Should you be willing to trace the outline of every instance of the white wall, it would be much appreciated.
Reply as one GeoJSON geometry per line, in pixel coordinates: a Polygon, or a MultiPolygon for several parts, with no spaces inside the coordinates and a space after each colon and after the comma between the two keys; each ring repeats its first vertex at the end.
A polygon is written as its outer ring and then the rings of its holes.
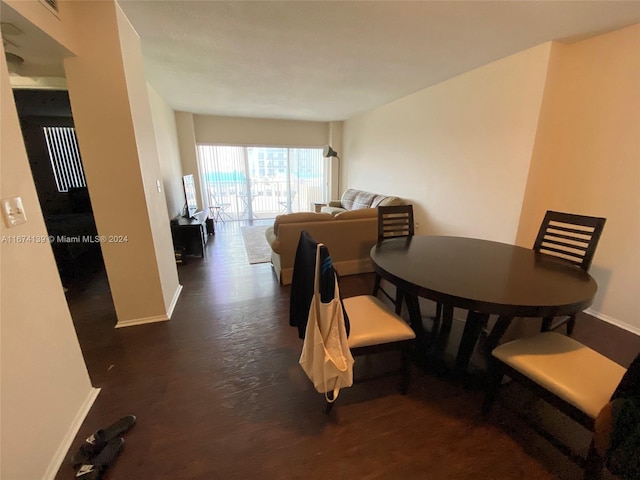
{"type": "Polygon", "coordinates": [[[547,44],[510,56],[346,121],[344,130],[343,185],[407,198],[416,208],[416,220],[422,224],[419,233],[472,236],[531,247],[545,211],[551,209],[607,217],[607,223],[590,272],[600,285],[590,314],[640,334],[640,300],[636,287],[640,272],[640,160],[640,24],[570,45],[547,44]]]}
{"type": "Polygon", "coordinates": [[[204,209],[208,208],[208,198],[202,196],[203,190],[199,173],[194,125],[194,114],[187,112],[176,112],[175,116],[182,169],[183,175],[193,174],[196,181],[196,186],[198,203],[199,209],[204,209]]]}
{"type": "Polygon", "coordinates": [[[1,108],[0,137],[0,198],[21,196],[28,222],[10,229],[0,220],[0,234],[4,240],[20,236],[27,241],[20,243],[0,241],[0,314],[1,422],[1,458],[0,477],[9,480],[53,478],[98,390],[92,389],[49,243],[35,240],[48,237],[23,142],[3,50],[0,46],[0,104],[1,108]]]}
{"type": "MultiPolygon", "coordinates": [[[[172,237],[169,225],[169,217],[165,196],[157,184],[162,182],[162,174],[158,148],[148,93],[148,86],[145,75],[140,39],[122,10],[116,2],[116,14],[118,31],[122,48],[122,55],[130,108],[139,160],[145,197],[146,211],[149,221],[155,262],[151,267],[157,269],[164,306],[160,314],[161,319],[170,318],[181,289],[179,284],[172,237]]],[[[135,323],[141,323],[139,319],[135,323]]]]}
{"type": "Polygon", "coordinates": [[[511,243],[515,241],[534,142],[546,76],[550,44],[545,44],[495,62],[346,121],[344,127],[344,154],[342,158],[342,186],[402,197],[413,203],[420,234],[437,234],[469,236],[511,243]]]}
{"type": "Polygon", "coordinates": [[[162,97],[148,84],[149,97],[154,126],[164,193],[169,217],[172,218],[181,213],[185,200],[182,182],[182,165],[181,165],[175,113],[162,97]]]}
{"type": "Polygon", "coordinates": [[[279,146],[322,147],[329,141],[329,122],[319,122],[230,117],[207,115],[193,115],[196,143],[211,144],[244,145],[279,146]]]}
{"type": "Polygon", "coordinates": [[[75,21],[72,2],[62,1],[58,2],[58,11],[55,15],[44,3],[37,0],[26,1],[24,0],[1,0],[7,5],[21,16],[29,20],[29,22],[37,27],[49,37],[73,53],[81,42],[73,25],[75,21]]]}
{"type": "Polygon", "coordinates": [[[113,1],[71,2],[81,44],[77,57],[65,59],[64,63],[73,114],[98,233],[106,237],[121,236],[125,241],[101,243],[106,269],[119,326],[167,320],[177,299],[179,288],[165,198],[162,192],[158,192],[156,182],[162,178],[159,162],[139,39],[118,5],[113,1]]]}
{"type": "MultiPolygon", "coordinates": [[[[187,112],[176,112],[176,118],[182,163],[182,169],[185,174],[192,173],[199,178],[196,148],[196,144],[235,145],[277,146],[312,147],[320,148],[334,140],[337,146],[333,147],[340,149],[342,122],[320,122],[251,118],[191,114],[187,112]]],[[[337,193],[337,177],[334,173],[338,163],[329,163],[331,180],[335,179],[330,186],[330,195],[337,193]]],[[[197,182],[198,197],[201,208],[207,208],[208,199],[201,197],[201,182],[197,182]]]]}
{"type": "Polygon", "coordinates": [[[590,312],[604,319],[640,334],[640,298],[637,287],[640,274],[640,24],[570,45],[554,45],[542,112],[518,236],[518,242],[527,246],[535,235],[545,211],[549,209],[606,217],[607,221],[590,272],[598,282],[598,292],[590,312]]]}
{"type": "MultiPolygon", "coordinates": [[[[0,477],[14,480],[53,479],[98,391],[91,387],[50,246],[34,241],[47,235],[23,143],[3,54],[0,66],[0,135],[0,197],[22,196],[28,223],[9,229],[2,223],[0,230],[2,237],[20,236],[32,240],[25,243],[0,242],[0,290],[1,446],[0,477]]],[[[179,291],[164,196],[155,189],[155,180],[161,177],[150,116],[141,56],[134,31],[126,31],[128,26],[115,2],[60,2],[60,16],[55,16],[42,3],[8,0],[7,4],[80,57],[76,59],[76,83],[69,86],[80,97],[74,106],[74,115],[84,108],[85,115],[76,116],[76,127],[84,128],[85,135],[79,135],[85,161],[93,157],[98,166],[91,179],[102,195],[103,230],[107,233],[128,235],[133,245],[140,226],[154,229],[138,247],[113,244],[112,252],[124,249],[132,254],[128,257],[116,254],[111,266],[110,287],[133,300],[134,318],[146,317],[150,307],[165,320],[179,291]],[[113,60],[114,51],[120,53],[120,39],[116,21],[120,21],[128,51],[124,60],[134,66],[123,74],[123,58],[113,60]],[[143,157],[138,168],[132,168],[129,160],[143,157]],[[117,217],[133,219],[133,223],[118,223],[117,217]],[[125,82],[134,94],[132,99],[126,93],[125,82]],[[128,141],[133,137],[132,129],[140,143],[128,141]],[[141,257],[151,261],[142,264],[138,262],[141,257]],[[93,16],[95,23],[83,21],[93,16]]]]}

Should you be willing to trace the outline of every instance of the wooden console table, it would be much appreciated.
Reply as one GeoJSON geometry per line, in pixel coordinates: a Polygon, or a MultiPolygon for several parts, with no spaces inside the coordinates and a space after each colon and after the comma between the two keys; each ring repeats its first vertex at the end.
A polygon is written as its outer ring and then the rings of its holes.
{"type": "Polygon", "coordinates": [[[208,238],[207,227],[207,216],[205,212],[201,211],[196,213],[194,218],[177,217],[171,220],[171,231],[173,240],[174,248],[182,251],[187,255],[194,255],[205,256],[205,247],[208,238]]]}

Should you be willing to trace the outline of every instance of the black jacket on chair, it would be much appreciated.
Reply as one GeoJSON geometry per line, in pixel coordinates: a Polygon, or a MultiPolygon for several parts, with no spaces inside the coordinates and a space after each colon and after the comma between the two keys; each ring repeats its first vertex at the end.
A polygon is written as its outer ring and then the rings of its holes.
{"type": "MultiPolygon", "coordinates": [[[[306,231],[302,231],[298,244],[295,257],[290,296],[290,325],[298,328],[299,338],[304,339],[309,312],[314,291],[314,285],[316,254],[318,243],[306,231]]],[[[320,250],[321,271],[320,278],[320,296],[322,302],[330,302],[334,297],[336,274],[327,248],[322,246],[320,250]]],[[[349,334],[349,321],[343,306],[347,335],[349,334]]]]}
{"type": "Polygon", "coordinates": [[[640,479],[640,355],[638,355],[628,369],[612,397],[610,405],[611,409],[610,442],[606,456],[606,462],[610,471],[626,480],[640,479]]]}

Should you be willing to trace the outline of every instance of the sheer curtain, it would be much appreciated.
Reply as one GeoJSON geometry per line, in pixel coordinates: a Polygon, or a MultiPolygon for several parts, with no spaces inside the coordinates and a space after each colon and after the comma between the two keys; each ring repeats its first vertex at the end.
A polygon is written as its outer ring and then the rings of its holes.
{"type": "Polygon", "coordinates": [[[245,220],[259,218],[272,218],[279,214],[303,211],[311,211],[314,203],[323,203],[327,197],[327,167],[320,148],[259,147],[235,146],[198,145],[198,156],[202,188],[210,206],[220,208],[224,217],[234,220],[245,220]]]}
{"type": "Polygon", "coordinates": [[[245,195],[248,190],[248,178],[246,174],[246,152],[244,147],[234,146],[217,146],[199,145],[198,150],[198,158],[203,194],[210,207],[222,208],[221,215],[230,219],[241,219],[240,208],[238,199],[240,195],[245,195]]]}
{"type": "Polygon", "coordinates": [[[73,187],[87,187],[79,151],[74,127],[43,127],[43,131],[45,138],[50,161],[54,175],[57,188],[59,192],[66,192],[73,187]]]}

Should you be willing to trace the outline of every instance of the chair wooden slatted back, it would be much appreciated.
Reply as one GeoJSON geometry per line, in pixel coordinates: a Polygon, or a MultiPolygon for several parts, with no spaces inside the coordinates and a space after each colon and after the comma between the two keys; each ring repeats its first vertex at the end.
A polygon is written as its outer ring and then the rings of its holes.
{"type": "Polygon", "coordinates": [[[595,217],[551,211],[547,211],[542,223],[533,247],[534,251],[564,259],[586,271],[590,268],[606,219],[601,217],[595,217]]]}
{"type": "MultiPolygon", "coordinates": [[[[378,237],[377,242],[380,243],[386,239],[408,237],[414,236],[415,231],[413,209],[413,205],[397,205],[393,206],[378,206],[378,237]]],[[[381,276],[376,273],[373,292],[373,297],[377,296],[378,291],[380,291],[395,304],[397,315],[401,313],[403,298],[403,291],[396,285],[397,288],[395,297],[391,296],[381,285],[381,276]]]]}
{"type": "MultiPolygon", "coordinates": [[[[544,218],[534,244],[533,250],[542,254],[552,256],[577,266],[585,271],[589,271],[606,219],[604,218],[572,214],[554,211],[547,211],[544,218]]],[[[566,323],[567,327],[567,332],[570,336],[575,328],[576,316],[572,315],[552,326],[553,318],[544,318],[542,324],[541,331],[554,330],[566,323]]]]}
{"type": "Polygon", "coordinates": [[[382,206],[378,207],[378,244],[385,239],[392,238],[413,236],[415,233],[413,209],[412,205],[399,205],[395,206],[382,206]]]}

